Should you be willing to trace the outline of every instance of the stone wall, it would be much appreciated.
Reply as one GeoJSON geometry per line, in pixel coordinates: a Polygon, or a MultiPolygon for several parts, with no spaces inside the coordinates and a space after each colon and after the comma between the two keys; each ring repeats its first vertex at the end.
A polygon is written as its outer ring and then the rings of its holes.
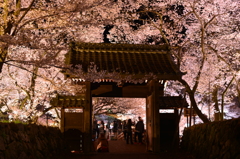
{"type": "Polygon", "coordinates": [[[46,159],[50,158],[55,155],[60,153],[64,148],[64,145],[63,138],[62,134],[58,128],[48,127],[41,126],[32,124],[28,125],[19,124],[11,123],[0,123],[0,159],[46,159]]]}
{"type": "Polygon", "coordinates": [[[225,121],[217,122],[213,122],[205,124],[201,124],[190,127],[184,130],[181,144],[181,148],[182,148],[188,151],[193,154],[196,158],[203,159],[240,159],[240,118],[236,119],[234,119],[225,121]]]}

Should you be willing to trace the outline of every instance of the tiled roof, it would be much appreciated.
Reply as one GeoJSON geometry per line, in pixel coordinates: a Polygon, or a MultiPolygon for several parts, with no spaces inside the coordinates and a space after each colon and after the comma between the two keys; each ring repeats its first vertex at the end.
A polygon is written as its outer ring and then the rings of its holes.
{"type": "Polygon", "coordinates": [[[106,71],[110,73],[115,71],[123,74],[133,74],[140,77],[151,73],[155,75],[160,79],[167,79],[165,80],[177,79],[182,76],[183,73],[179,71],[179,68],[175,65],[167,48],[166,45],[158,46],[160,45],[150,45],[128,44],[123,44],[93,43],[72,43],[70,46],[70,51],[66,55],[66,63],[76,65],[81,64],[84,72],[86,72],[91,64],[95,64],[97,67],[97,71],[106,71]]]}
{"type": "Polygon", "coordinates": [[[183,108],[181,107],[186,108],[189,106],[185,98],[183,98],[180,96],[166,96],[162,97],[159,97],[159,103],[160,108],[183,108]]]}

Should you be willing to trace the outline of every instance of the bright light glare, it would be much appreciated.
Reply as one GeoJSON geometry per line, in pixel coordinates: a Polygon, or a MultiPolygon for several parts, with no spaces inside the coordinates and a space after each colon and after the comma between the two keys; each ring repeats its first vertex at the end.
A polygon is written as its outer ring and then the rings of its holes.
{"type": "Polygon", "coordinates": [[[174,113],[174,109],[159,109],[159,113],[174,113]]]}

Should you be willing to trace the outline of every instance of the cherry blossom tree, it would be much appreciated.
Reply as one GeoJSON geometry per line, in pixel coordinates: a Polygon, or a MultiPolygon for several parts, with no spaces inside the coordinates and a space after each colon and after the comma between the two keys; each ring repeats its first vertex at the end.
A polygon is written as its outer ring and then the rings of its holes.
{"type": "MultiPolygon", "coordinates": [[[[132,43],[136,44],[140,43],[156,45],[168,44],[174,59],[183,72],[187,73],[179,80],[181,84],[169,80],[167,89],[169,95],[180,94],[183,90],[187,92],[189,98],[192,106],[203,122],[209,122],[211,113],[207,118],[207,112],[205,108],[210,108],[223,113],[225,105],[232,105],[231,103],[239,103],[239,70],[240,47],[239,43],[240,39],[239,30],[239,0],[173,0],[169,1],[165,0],[151,0],[147,1],[143,0],[101,1],[88,0],[84,1],[66,0],[48,1],[50,0],[17,0],[15,1],[3,1],[0,5],[0,16],[2,20],[0,23],[0,70],[3,71],[3,64],[17,68],[21,67],[23,71],[29,72],[29,79],[39,79],[34,77],[34,67],[38,72],[40,77],[39,70],[50,70],[54,72],[51,67],[57,68],[63,68],[63,62],[64,58],[62,50],[66,50],[70,41],[91,42],[132,43]],[[26,48],[36,52],[31,55],[31,59],[27,58],[30,55],[24,54],[30,51],[22,52],[17,52],[26,48]]],[[[50,90],[58,89],[56,86],[50,90]]],[[[5,86],[10,84],[3,82],[5,86]]]]}
{"type": "Polygon", "coordinates": [[[56,90],[60,91],[65,88],[65,92],[68,90],[62,84],[66,85],[66,81],[64,82],[62,75],[59,72],[59,70],[43,69],[36,65],[32,66],[21,64],[21,68],[12,67],[7,65],[7,68],[4,69],[1,75],[2,81],[6,81],[7,85],[1,86],[1,100],[9,102],[5,102],[5,109],[8,113],[13,119],[18,119],[24,121],[28,121],[37,122],[39,116],[47,112],[48,110],[53,109],[49,104],[51,96],[56,90]],[[41,111],[36,108],[41,105],[42,107],[41,111]]]}
{"type": "MultiPolygon", "coordinates": [[[[103,0],[96,1],[92,0],[76,1],[78,0],[59,0],[55,1],[49,0],[5,0],[0,2],[0,16],[1,20],[0,25],[0,71],[2,71],[3,64],[8,64],[13,61],[8,56],[9,48],[12,46],[24,46],[33,49],[49,50],[47,54],[43,55],[42,61],[38,61],[41,65],[53,66],[57,65],[58,66],[55,60],[60,50],[66,49],[67,42],[71,40],[79,40],[78,38],[85,34],[85,41],[91,41],[90,37],[86,37],[86,31],[90,31],[95,29],[96,23],[101,26],[102,15],[95,11],[97,8],[105,5],[103,0]],[[93,26],[89,29],[89,25],[93,26]]],[[[36,63],[38,60],[34,59],[36,63]]],[[[96,35],[95,40],[97,41],[96,35]]],[[[107,21],[108,19],[103,20],[107,21]]]]}
{"type": "MultiPolygon", "coordinates": [[[[140,100],[137,98],[124,98],[100,97],[96,97],[93,103],[93,113],[97,115],[102,114],[114,114],[121,113],[119,114],[129,113],[127,112],[131,109],[134,109],[136,115],[140,114],[139,113],[137,109],[138,108],[145,104],[144,101],[145,103],[144,99],[140,100]]],[[[141,114],[143,113],[145,112],[141,112],[141,114]]]]}
{"type": "Polygon", "coordinates": [[[134,5],[132,1],[126,1],[129,3],[122,4],[125,12],[124,17],[130,22],[129,26],[124,23],[111,28],[109,37],[111,42],[119,41],[118,37],[125,42],[144,43],[161,44],[163,43],[168,44],[182,71],[188,73],[179,80],[185,88],[194,109],[203,122],[209,122],[205,111],[200,109],[200,105],[204,106],[213,104],[213,102],[205,99],[211,99],[210,96],[215,87],[221,88],[218,94],[217,102],[221,102],[221,111],[224,111],[224,104],[231,102],[229,96],[233,97],[237,95],[236,91],[237,82],[239,78],[239,30],[239,2],[234,0],[221,0],[215,1],[211,0],[191,1],[179,1],[152,1],[151,3],[139,1],[138,5],[134,5]],[[226,96],[228,96],[227,102],[223,102],[226,96]],[[120,33],[121,37],[118,36],[120,33]]]}
{"type": "Polygon", "coordinates": [[[138,116],[141,116],[145,121],[146,113],[146,100],[143,98],[122,98],[102,97],[94,97],[93,100],[93,112],[94,116],[105,115],[114,115],[116,119],[117,118],[121,120],[125,120],[129,118],[130,118],[133,120],[137,120],[138,116]]]}
{"type": "Polygon", "coordinates": [[[180,82],[185,85],[187,91],[193,107],[196,112],[203,121],[207,123],[207,119],[202,116],[198,109],[195,94],[201,93],[204,98],[204,92],[210,94],[213,89],[212,87],[217,85],[223,89],[219,93],[223,95],[218,99],[221,99],[221,110],[223,114],[224,96],[231,84],[233,89],[229,90],[229,94],[236,94],[234,87],[236,88],[236,82],[235,78],[239,79],[239,63],[238,65],[239,57],[239,37],[240,39],[239,30],[235,30],[239,22],[238,15],[239,17],[239,2],[235,1],[194,1],[186,7],[186,20],[191,20],[190,25],[183,25],[187,27],[187,35],[189,36],[184,44],[179,47],[180,50],[184,49],[186,55],[177,57],[182,59],[182,63],[181,67],[189,73],[180,82]],[[190,72],[188,71],[191,67],[195,68],[190,72]],[[231,15],[233,11],[235,14],[231,15]]]}
{"type": "MultiPolygon", "coordinates": [[[[59,75],[60,70],[65,68],[68,66],[64,66],[64,57],[62,53],[68,46],[68,42],[73,40],[82,41],[77,38],[81,37],[87,41],[93,40],[85,34],[87,30],[90,32],[96,24],[100,25],[104,22],[99,22],[102,16],[94,12],[97,6],[104,6],[104,1],[86,1],[60,0],[56,1],[42,0],[15,0],[17,1],[9,0],[4,1],[0,2],[0,15],[1,19],[0,26],[0,69],[2,81],[7,82],[2,85],[2,101],[8,110],[13,117],[17,117],[26,120],[27,117],[34,118],[30,120],[36,122],[40,112],[36,110],[36,106],[41,105],[47,105],[47,109],[40,113],[44,113],[52,108],[45,102],[49,102],[49,95],[56,91],[63,93],[74,93],[78,87],[69,86],[71,82],[64,80],[63,75],[59,75]],[[20,99],[14,100],[17,96],[20,99]],[[90,29],[88,25],[93,25],[90,29]],[[12,104],[8,103],[12,100],[12,104]]],[[[96,35],[95,37],[94,41],[97,41],[96,35]]]]}

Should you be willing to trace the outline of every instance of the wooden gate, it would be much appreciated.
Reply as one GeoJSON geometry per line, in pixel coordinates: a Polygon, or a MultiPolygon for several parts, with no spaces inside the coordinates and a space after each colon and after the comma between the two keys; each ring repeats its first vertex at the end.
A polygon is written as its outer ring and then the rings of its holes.
{"type": "Polygon", "coordinates": [[[91,96],[90,82],[86,82],[82,84],[82,85],[86,91],[83,93],[79,94],[75,96],[58,96],[53,100],[51,104],[57,107],[61,107],[61,124],[60,128],[62,133],[64,134],[64,138],[70,151],[86,152],[90,152],[91,150],[91,116],[92,112],[91,103],[92,103],[91,96]]]}
{"type": "MultiPolygon", "coordinates": [[[[159,88],[159,80],[163,81],[170,80],[180,80],[183,74],[172,59],[168,45],[145,45],[123,44],[111,44],[101,43],[97,44],[91,43],[84,43],[72,42],[70,45],[70,49],[66,56],[65,63],[74,66],[81,65],[81,68],[86,77],[95,77],[97,78],[92,80],[92,89],[90,89],[90,83],[86,84],[85,100],[87,101],[84,105],[82,117],[80,114],[76,115],[71,115],[63,120],[62,126],[65,132],[69,127],[80,130],[83,134],[84,139],[83,144],[83,148],[84,152],[89,152],[91,148],[91,112],[92,114],[91,105],[91,93],[96,96],[103,97],[141,97],[146,98],[147,109],[146,110],[147,119],[146,123],[148,144],[146,150],[156,152],[160,151],[160,132],[159,101],[159,97],[163,95],[163,87],[159,88]],[[68,119],[68,118],[73,118],[69,120],[83,120],[76,125],[68,124],[68,119]],[[136,85],[136,81],[139,81],[139,85],[136,85]]],[[[81,83],[82,79],[75,74],[68,71],[65,71],[65,76],[81,83]]]]}

